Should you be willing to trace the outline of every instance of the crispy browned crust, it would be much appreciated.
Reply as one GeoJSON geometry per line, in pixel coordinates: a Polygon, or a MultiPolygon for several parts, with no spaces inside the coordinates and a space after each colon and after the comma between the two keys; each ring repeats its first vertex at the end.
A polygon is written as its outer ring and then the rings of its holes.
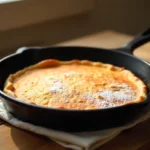
{"type": "Polygon", "coordinates": [[[10,96],[17,98],[19,101],[19,98],[15,96],[14,89],[14,80],[18,77],[22,75],[27,71],[29,71],[35,69],[47,67],[53,67],[63,65],[73,65],[71,64],[83,65],[94,66],[117,72],[118,72],[123,75],[128,77],[128,78],[132,83],[138,87],[139,92],[137,98],[135,100],[125,103],[125,105],[127,104],[138,103],[145,100],[147,94],[146,85],[137,77],[130,71],[123,68],[117,67],[110,64],[106,64],[99,62],[94,62],[86,60],[77,60],[65,61],[61,61],[53,59],[49,59],[40,62],[34,65],[28,67],[15,73],[16,74],[11,74],[7,79],[5,83],[4,90],[4,92],[10,96]]]}

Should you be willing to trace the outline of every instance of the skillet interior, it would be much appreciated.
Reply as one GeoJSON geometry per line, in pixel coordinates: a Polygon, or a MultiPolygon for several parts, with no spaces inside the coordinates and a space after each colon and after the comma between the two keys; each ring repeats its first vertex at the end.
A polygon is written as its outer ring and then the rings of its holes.
{"type": "MultiPolygon", "coordinates": [[[[0,93],[2,100],[5,105],[7,110],[20,119],[26,121],[36,124],[62,130],[73,131],[93,130],[100,129],[117,126],[127,123],[132,120],[139,115],[140,115],[141,109],[145,108],[146,104],[150,98],[149,93],[144,103],[140,103],[137,105],[130,105],[113,108],[109,109],[97,110],[78,111],[72,110],[62,110],[46,108],[35,106],[17,101],[5,95],[1,90],[0,93]]],[[[4,58],[0,62],[0,89],[2,90],[5,81],[9,74],[13,73],[28,66],[36,63],[42,60],[52,58],[63,60],[80,59],[86,59],[94,61],[100,61],[104,63],[110,63],[130,70],[134,73],[147,84],[150,79],[150,66],[145,62],[136,58],[130,54],[126,54],[122,52],[113,51],[109,50],[83,47],[53,47],[49,48],[30,48],[26,50],[21,53],[11,55],[4,58]]]]}

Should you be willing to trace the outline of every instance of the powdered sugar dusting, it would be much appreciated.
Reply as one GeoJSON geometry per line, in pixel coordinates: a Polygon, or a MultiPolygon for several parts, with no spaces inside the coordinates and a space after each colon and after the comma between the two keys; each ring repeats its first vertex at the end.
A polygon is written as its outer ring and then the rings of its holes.
{"type": "Polygon", "coordinates": [[[71,77],[75,74],[77,73],[73,71],[71,71],[66,73],[65,72],[64,76],[71,77]]]}
{"type": "Polygon", "coordinates": [[[54,80],[49,90],[51,91],[49,92],[56,93],[61,92],[63,88],[63,84],[58,80],[54,80]]]}
{"type": "Polygon", "coordinates": [[[80,97],[85,100],[89,100],[90,102],[94,102],[95,100],[95,99],[94,95],[90,94],[91,93],[88,93],[84,94],[80,97]]]}
{"type": "Polygon", "coordinates": [[[106,90],[101,92],[98,94],[104,98],[102,99],[104,99],[111,102],[115,100],[118,101],[124,101],[122,102],[132,100],[136,97],[134,95],[130,93],[131,94],[120,91],[115,91],[115,92],[108,90],[106,90]]]}
{"type": "Polygon", "coordinates": [[[107,107],[111,107],[118,106],[122,104],[126,104],[125,103],[133,100],[136,99],[136,92],[128,85],[124,83],[124,84],[113,83],[108,86],[109,88],[105,90],[98,92],[97,94],[101,97],[97,103],[98,106],[107,107]]]}
{"type": "Polygon", "coordinates": [[[109,85],[108,84],[107,88],[103,89],[98,92],[94,93],[88,93],[90,92],[85,93],[81,96],[83,99],[88,100],[92,103],[98,107],[102,108],[113,107],[118,106],[124,104],[129,101],[131,101],[135,99],[136,99],[136,93],[129,85],[125,84],[123,84],[121,85],[117,83],[113,83],[109,85]]]}
{"type": "Polygon", "coordinates": [[[115,103],[114,103],[104,100],[98,100],[100,101],[96,101],[96,105],[99,107],[105,108],[119,106],[121,104],[117,103],[119,104],[115,103]]]}

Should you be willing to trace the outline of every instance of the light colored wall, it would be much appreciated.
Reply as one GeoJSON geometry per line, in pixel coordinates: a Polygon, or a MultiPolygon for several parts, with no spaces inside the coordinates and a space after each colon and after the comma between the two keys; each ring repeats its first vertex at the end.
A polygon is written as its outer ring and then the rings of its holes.
{"type": "Polygon", "coordinates": [[[53,21],[49,21],[20,28],[0,32],[0,54],[5,55],[16,50],[15,49],[21,46],[28,46],[47,45],[56,44],[56,43],[75,38],[89,34],[102,31],[102,30],[109,29],[130,34],[135,34],[142,31],[148,27],[150,27],[150,0],[97,0],[94,10],[87,14],[61,19],[53,21]]]}

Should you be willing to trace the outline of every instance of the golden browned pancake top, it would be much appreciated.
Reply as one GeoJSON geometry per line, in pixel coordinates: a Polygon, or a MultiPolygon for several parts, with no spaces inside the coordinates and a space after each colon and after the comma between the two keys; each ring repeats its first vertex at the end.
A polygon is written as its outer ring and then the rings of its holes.
{"type": "MultiPolygon", "coordinates": [[[[42,62],[40,67],[35,67],[31,69],[26,69],[22,72],[18,73],[21,75],[13,75],[13,92],[15,97],[21,100],[34,104],[42,106],[57,108],[68,109],[94,109],[111,107],[123,105],[134,102],[140,101],[145,98],[143,95],[141,96],[141,89],[137,86],[142,83],[142,82],[130,72],[121,68],[112,66],[108,64],[104,65],[101,63],[91,63],[87,61],[74,61],[66,63],[61,63],[57,61],[51,60],[51,66],[47,65],[48,61],[42,62]],[[133,79],[137,80],[138,84],[135,84],[133,79]]],[[[144,92],[145,87],[142,89],[144,92]]]]}

